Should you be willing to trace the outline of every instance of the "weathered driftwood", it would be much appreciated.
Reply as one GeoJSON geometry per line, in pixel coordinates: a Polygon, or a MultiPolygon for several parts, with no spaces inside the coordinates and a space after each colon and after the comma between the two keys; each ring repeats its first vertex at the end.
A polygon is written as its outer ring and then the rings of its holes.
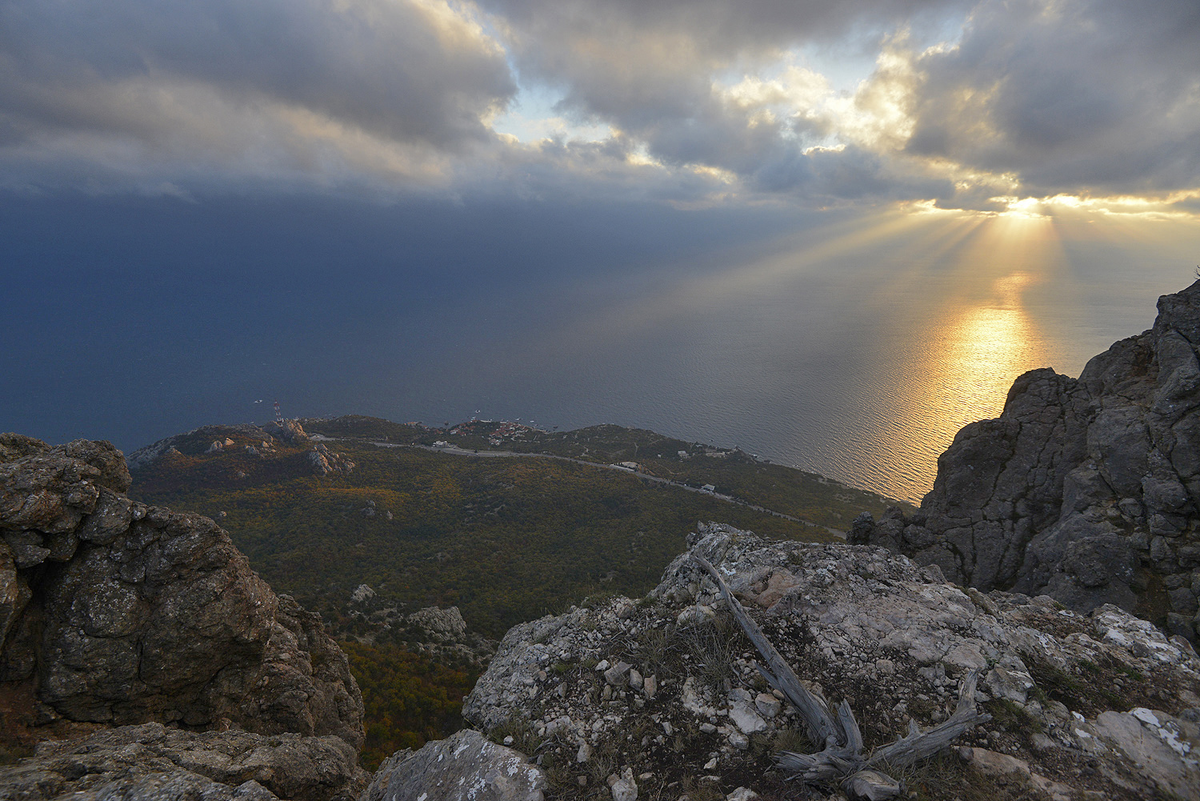
{"type": "Polygon", "coordinates": [[[975,726],[992,718],[989,714],[979,713],[973,700],[980,671],[972,671],[964,679],[955,713],[942,724],[923,732],[912,721],[907,735],[864,756],[861,732],[848,703],[844,698],[833,715],[824,700],[810,693],[734,596],[716,569],[703,557],[693,554],[693,558],[714,580],[736,619],[767,664],[756,666],[767,682],[782,693],[798,709],[812,743],[823,744],[824,749],[811,755],[784,751],[777,756],[778,764],[796,778],[815,783],[838,783],[853,797],[874,801],[899,796],[903,791],[903,784],[880,770],[902,768],[938,753],[959,736],[975,726]]]}

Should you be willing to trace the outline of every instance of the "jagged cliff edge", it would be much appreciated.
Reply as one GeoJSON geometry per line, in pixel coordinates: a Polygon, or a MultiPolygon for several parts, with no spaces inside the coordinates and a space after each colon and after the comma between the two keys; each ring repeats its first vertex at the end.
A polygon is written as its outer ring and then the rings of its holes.
{"type": "Polygon", "coordinates": [[[878,522],[862,515],[850,533],[849,542],[877,544],[907,555],[922,564],[936,564],[951,581],[985,590],[1001,589],[1052,596],[1073,609],[1087,611],[1109,602],[1148,618],[1171,632],[1196,642],[1200,624],[1200,280],[1182,292],[1159,298],[1157,318],[1149,331],[1120,341],[1089,361],[1078,380],[1042,368],[1025,374],[1014,383],[1000,417],[964,426],[940,460],[934,487],[911,518],[894,510],[878,522]]]}

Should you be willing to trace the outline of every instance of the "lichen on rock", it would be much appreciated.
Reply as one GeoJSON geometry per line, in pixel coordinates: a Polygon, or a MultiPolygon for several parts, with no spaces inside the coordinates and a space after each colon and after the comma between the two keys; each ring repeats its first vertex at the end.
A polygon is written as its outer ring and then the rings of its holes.
{"type": "Polygon", "coordinates": [[[156,799],[160,801],[226,801],[272,801],[279,798],[300,801],[352,801],[365,785],[365,774],[357,765],[357,751],[338,736],[304,737],[293,734],[260,735],[238,730],[193,732],[165,728],[162,724],[150,723],[101,730],[81,739],[42,743],[34,757],[0,772],[0,797],[40,801],[68,796],[74,799],[156,799]]]}
{"type": "Polygon", "coordinates": [[[557,786],[585,796],[607,777],[630,769],[642,791],[671,799],[701,786],[728,792],[739,786],[770,794],[785,786],[770,754],[780,750],[821,750],[804,742],[799,714],[768,687],[754,666],[759,654],[733,623],[716,587],[693,562],[692,553],[708,559],[811,692],[832,702],[847,700],[854,710],[869,749],[902,737],[911,723],[930,728],[952,715],[961,678],[978,669],[982,676],[975,698],[995,719],[962,736],[964,750],[949,756],[965,771],[973,771],[994,752],[1014,756],[1027,764],[1029,793],[1043,785],[1130,799],[1179,786],[1160,779],[1180,774],[1200,788],[1200,772],[1179,753],[1168,768],[1151,770],[1121,750],[1104,715],[1144,707],[1176,728],[1180,741],[1200,749],[1200,661],[1186,644],[1173,643],[1147,623],[1112,605],[1080,615],[1051,600],[1001,592],[979,593],[945,583],[939,572],[878,548],[765,541],[727,526],[708,525],[689,538],[690,550],[671,563],[657,588],[642,602],[619,598],[593,609],[581,608],[512,628],[464,705],[464,718],[497,738],[508,737],[541,757],[557,786]],[[714,617],[680,624],[680,611],[698,605],[714,609],[714,617]],[[608,675],[620,666],[644,678],[642,690],[608,675]],[[653,677],[655,690],[648,696],[644,680],[653,677]]]}

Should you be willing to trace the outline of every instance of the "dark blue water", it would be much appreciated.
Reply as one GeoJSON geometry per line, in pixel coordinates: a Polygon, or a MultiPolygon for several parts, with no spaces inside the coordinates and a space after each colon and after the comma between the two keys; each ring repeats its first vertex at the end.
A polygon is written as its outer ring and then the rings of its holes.
{"type": "Polygon", "coordinates": [[[744,450],[913,502],[931,487],[937,456],[964,423],[998,413],[1011,380],[1027,369],[1049,365],[1072,376],[1113,341],[1150,327],[1156,298],[1191,283],[1199,228],[1188,220],[1059,216],[1053,220],[932,214],[830,212],[799,217],[789,210],[674,210],[657,203],[549,207],[537,204],[391,206],[341,201],[217,200],[189,204],[147,200],[9,198],[0,204],[0,265],[4,280],[4,314],[0,316],[0,428],[58,441],[79,437],[108,438],[127,450],[206,423],[265,421],[276,397],[289,417],[359,413],[439,424],[479,416],[567,428],[611,422],[744,450]]]}

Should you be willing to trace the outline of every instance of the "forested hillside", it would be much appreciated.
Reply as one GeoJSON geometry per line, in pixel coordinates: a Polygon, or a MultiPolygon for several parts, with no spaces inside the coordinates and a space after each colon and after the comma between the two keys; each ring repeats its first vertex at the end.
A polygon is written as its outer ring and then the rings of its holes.
{"type": "Polygon", "coordinates": [[[347,649],[367,707],[367,766],[398,747],[423,743],[453,728],[461,698],[474,681],[478,666],[417,653],[410,629],[374,625],[350,603],[355,589],[365,583],[377,593],[372,604],[410,613],[427,606],[458,607],[470,629],[497,640],[511,625],[616,593],[639,597],[655,585],[668,561],[685,548],[685,536],[701,521],[721,521],[771,537],[829,541],[861,511],[883,512],[886,500],[807,473],[759,461],[744,453],[612,426],[556,434],[508,423],[471,423],[440,429],[352,417],[289,423],[284,427],[211,426],[166,440],[130,456],[135,481],[129,493],[142,501],[215,518],[270,585],[320,612],[347,649]],[[636,463],[636,468],[613,469],[620,462],[636,463]]]}
{"type": "MultiPolygon", "coordinates": [[[[496,638],[515,623],[558,610],[596,593],[642,594],[655,584],[664,565],[683,547],[685,535],[701,520],[719,520],[772,536],[799,539],[829,539],[828,527],[845,527],[858,511],[882,512],[883,499],[788,468],[756,462],[738,451],[722,457],[640,458],[648,473],[692,485],[711,484],[742,499],[811,522],[806,525],[680,487],[643,480],[635,473],[557,459],[454,455],[410,446],[454,439],[465,448],[486,441],[484,432],[456,437],[448,432],[366,418],[342,418],[332,421],[302,421],[309,434],[339,439],[318,444],[354,464],[351,470],[314,473],[312,441],[263,438],[250,427],[212,427],[178,438],[173,447],[134,471],[133,495],[146,501],[216,518],[271,585],[322,611],[335,627],[352,592],[361,583],[408,608],[457,605],[471,628],[496,638]]],[[[701,455],[704,447],[613,426],[560,434],[542,434],[547,452],[592,457],[603,465],[639,451],[670,454],[690,447],[701,455]]],[[[533,452],[539,443],[509,434],[502,447],[533,452]]]]}

